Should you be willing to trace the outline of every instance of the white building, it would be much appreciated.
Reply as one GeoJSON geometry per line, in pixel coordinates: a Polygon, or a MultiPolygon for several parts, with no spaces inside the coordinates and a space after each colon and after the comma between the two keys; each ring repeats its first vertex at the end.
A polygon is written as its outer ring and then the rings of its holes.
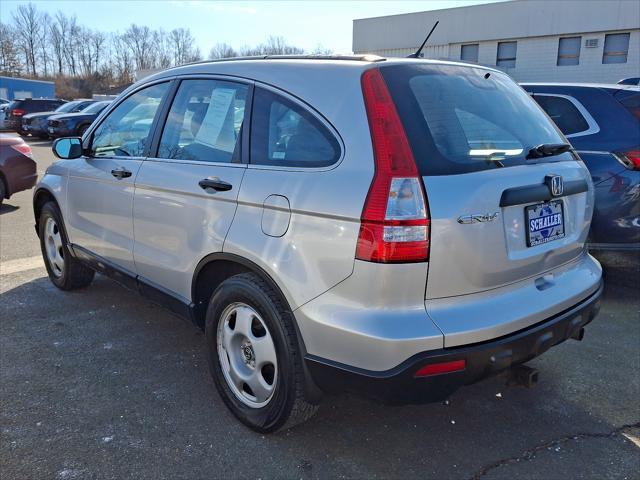
{"type": "Polygon", "coordinates": [[[623,78],[640,76],[640,0],[517,0],[480,5],[353,20],[353,53],[372,53],[384,56],[405,56],[416,51],[435,22],[440,22],[424,50],[424,58],[461,60],[499,68],[520,81],[597,82],[616,82],[623,78]]]}

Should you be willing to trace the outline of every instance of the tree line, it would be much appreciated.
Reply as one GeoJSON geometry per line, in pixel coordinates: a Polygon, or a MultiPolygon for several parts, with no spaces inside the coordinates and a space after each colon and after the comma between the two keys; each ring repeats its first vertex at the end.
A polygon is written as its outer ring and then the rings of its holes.
{"type": "MultiPolygon", "coordinates": [[[[105,91],[111,87],[131,83],[137,70],[161,69],[204,59],[189,28],[176,28],[169,31],[162,29],[155,30],[143,25],[132,24],[123,32],[105,33],[79,24],[76,17],[60,11],[53,16],[38,10],[33,3],[18,6],[7,21],[0,22],[0,75],[47,79],[56,79],[58,96],[75,97],[105,91]]],[[[208,58],[212,59],[251,55],[304,53],[303,49],[287,43],[283,37],[272,36],[264,43],[253,47],[244,46],[237,50],[226,43],[218,43],[210,50],[208,58]]],[[[319,46],[313,53],[330,53],[319,46]]]]}

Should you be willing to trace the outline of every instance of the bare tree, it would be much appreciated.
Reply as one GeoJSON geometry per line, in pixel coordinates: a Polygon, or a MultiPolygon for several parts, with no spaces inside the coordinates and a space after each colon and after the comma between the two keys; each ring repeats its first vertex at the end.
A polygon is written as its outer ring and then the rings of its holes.
{"type": "Polygon", "coordinates": [[[281,36],[270,36],[267,40],[266,44],[262,45],[263,53],[267,55],[283,55],[300,54],[304,53],[304,49],[294,46],[287,44],[286,40],[281,36]]]}
{"type": "Polygon", "coordinates": [[[112,50],[112,54],[111,58],[114,66],[114,74],[119,81],[123,83],[130,82],[133,77],[134,70],[133,61],[130,49],[128,48],[127,41],[124,35],[114,34],[111,40],[112,50]]]}
{"type": "Polygon", "coordinates": [[[41,13],[39,16],[40,26],[38,34],[38,42],[39,56],[42,66],[42,72],[45,77],[49,77],[49,73],[51,66],[51,58],[49,44],[50,31],[52,20],[48,13],[41,13]]]}
{"type": "Polygon", "coordinates": [[[311,54],[318,55],[330,55],[334,54],[334,51],[330,49],[326,48],[321,44],[318,44],[311,52],[311,54]]]}
{"type": "Polygon", "coordinates": [[[237,57],[238,53],[227,43],[218,43],[211,48],[208,58],[211,59],[216,59],[237,57]]]}
{"type": "Polygon", "coordinates": [[[146,70],[152,68],[156,62],[153,53],[153,33],[148,26],[140,26],[132,24],[125,32],[123,37],[126,43],[129,47],[131,51],[134,65],[137,70],[146,70]]]}
{"type": "Polygon", "coordinates": [[[30,3],[26,5],[19,5],[13,15],[13,21],[15,25],[15,32],[20,42],[20,47],[23,53],[27,70],[33,77],[37,76],[37,62],[39,42],[41,35],[41,31],[40,14],[37,10],[34,4],[30,3]]]}
{"type": "Polygon", "coordinates": [[[64,15],[62,12],[58,12],[50,28],[49,34],[51,45],[51,49],[58,77],[59,76],[63,75],[66,61],[64,51],[64,42],[62,28],[60,24],[59,18],[61,15],[64,19],[64,15]]]}
{"type": "Polygon", "coordinates": [[[173,64],[176,65],[181,65],[190,61],[191,53],[195,40],[191,34],[189,29],[181,28],[176,28],[170,32],[170,39],[173,64]]]}
{"type": "Polygon", "coordinates": [[[172,33],[168,34],[162,29],[153,32],[153,43],[155,52],[153,56],[155,60],[153,67],[162,69],[170,67],[172,64],[172,54],[173,44],[172,33]]]}
{"type": "Polygon", "coordinates": [[[4,23],[0,23],[0,74],[12,76],[13,75],[19,75],[22,71],[22,64],[20,58],[20,52],[15,40],[15,33],[12,27],[4,23]]]}
{"type": "Polygon", "coordinates": [[[104,33],[97,31],[93,31],[91,35],[91,41],[93,53],[93,64],[94,62],[93,71],[94,73],[98,73],[101,60],[102,60],[101,56],[103,55],[105,48],[107,37],[104,33]]]}

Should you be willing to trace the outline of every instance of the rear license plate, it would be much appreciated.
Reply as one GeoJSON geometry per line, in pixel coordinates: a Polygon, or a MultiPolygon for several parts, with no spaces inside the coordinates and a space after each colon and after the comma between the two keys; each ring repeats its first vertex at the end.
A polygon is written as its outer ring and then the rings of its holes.
{"type": "Polygon", "coordinates": [[[529,206],[525,208],[525,216],[527,224],[527,246],[531,247],[540,245],[565,237],[564,227],[563,204],[561,201],[550,201],[550,202],[529,206]]]}
{"type": "Polygon", "coordinates": [[[54,133],[54,129],[53,127],[49,127],[48,129],[49,133],[54,133]]]}

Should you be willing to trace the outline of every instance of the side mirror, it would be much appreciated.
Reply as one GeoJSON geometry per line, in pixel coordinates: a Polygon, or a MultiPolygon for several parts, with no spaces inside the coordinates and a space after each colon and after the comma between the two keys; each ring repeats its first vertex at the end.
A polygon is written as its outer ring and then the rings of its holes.
{"type": "Polygon", "coordinates": [[[52,147],[53,152],[58,158],[63,159],[72,159],[79,158],[82,154],[82,142],[81,138],[77,137],[69,137],[67,138],[60,138],[55,140],[52,147]]]}

